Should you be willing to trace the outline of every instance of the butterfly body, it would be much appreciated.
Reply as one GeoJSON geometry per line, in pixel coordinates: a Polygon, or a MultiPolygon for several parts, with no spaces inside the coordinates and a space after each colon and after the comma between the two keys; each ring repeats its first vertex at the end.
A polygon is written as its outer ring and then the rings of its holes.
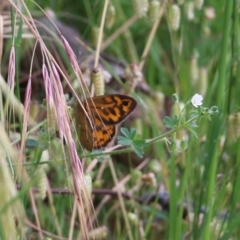
{"type": "Polygon", "coordinates": [[[102,149],[106,147],[113,139],[116,134],[116,125],[124,121],[135,108],[137,104],[136,100],[131,97],[125,95],[115,94],[110,95],[104,95],[86,99],[83,103],[84,111],[80,104],[76,104],[75,109],[75,113],[77,129],[81,144],[88,150],[90,151],[94,149],[102,149]]]}

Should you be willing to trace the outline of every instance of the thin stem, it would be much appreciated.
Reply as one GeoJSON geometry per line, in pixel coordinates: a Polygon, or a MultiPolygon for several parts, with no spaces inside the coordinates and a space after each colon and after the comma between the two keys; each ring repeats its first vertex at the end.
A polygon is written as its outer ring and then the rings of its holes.
{"type": "MultiPolygon", "coordinates": [[[[181,125],[161,135],[151,139],[146,140],[146,142],[148,145],[154,142],[156,142],[163,139],[189,124],[190,122],[194,121],[199,118],[198,116],[190,119],[181,125]]],[[[93,157],[102,156],[107,154],[111,155],[118,154],[122,153],[133,152],[133,149],[131,148],[126,148],[122,149],[113,151],[108,149],[105,151],[92,153],[88,154],[84,154],[80,156],[81,158],[84,157],[93,157]]],[[[122,145],[118,145],[114,147],[116,148],[119,147],[122,147],[122,145]]]]}
{"type": "Polygon", "coordinates": [[[98,41],[96,49],[96,52],[94,64],[94,68],[96,68],[98,66],[100,54],[101,45],[103,36],[103,31],[106,17],[107,9],[109,1],[110,0],[105,0],[103,11],[102,18],[101,17],[101,22],[99,34],[98,41]]]}
{"type": "Polygon", "coordinates": [[[160,9],[159,13],[159,17],[155,22],[152,28],[147,42],[141,58],[141,62],[139,64],[139,68],[140,72],[142,70],[147,56],[149,51],[154,37],[158,28],[160,22],[163,15],[164,14],[165,6],[166,2],[165,4],[165,1],[160,9]]]}
{"type": "MultiPolygon", "coordinates": [[[[124,204],[123,197],[120,191],[120,188],[116,188],[119,200],[123,215],[124,220],[126,225],[127,231],[128,236],[130,240],[133,240],[133,236],[131,230],[130,224],[127,216],[127,212],[124,204]]],[[[109,164],[111,171],[115,184],[116,185],[117,185],[119,181],[118,181],[114,166],[112,162],[112,159],[109,159],[109,164]]]]}
{"type": "Polygon", "coordinates": [[[129,19],[110,36],[109,36],[107,40],[105,40],[101,46],[101,52],[105,50],[112,42],[122,34],[125,33],[126,30],[130,28],[129,27],[139,18],[137,17],[139,16],[135,15],[133,16],[129,19]]]}
{"type": "Polygon", "coordinates": [[[169,135],[170,135],[175,132],[189,124],[189,123],[194,121],[199,118],[199,116],[195,116],[197,117],[194,117],[190,119],[181,125],[161,135],[151,139],[146,142],[149,144],[153,142],[157,141],[166,137],[169,135]]]}
{"type": "MultiPolygon", "coordinates": [[[[177,202],[178,198],[177,196],[176,177],[176,155],[173,153],[172,152],[170,159],[170,222],[169,235],[169,239],[178,239],[176,238],[176,234],[177,218],[177,202]]],[[[176,133],[175,131],[172,135],[173,141],[174,142],[176,142],[176,133]]]]}

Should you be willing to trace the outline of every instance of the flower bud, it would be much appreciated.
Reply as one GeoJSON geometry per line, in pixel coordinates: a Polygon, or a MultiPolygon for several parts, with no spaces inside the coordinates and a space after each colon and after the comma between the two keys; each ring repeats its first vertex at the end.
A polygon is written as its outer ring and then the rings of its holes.
{"type": "Polygon", "coordinates": [[[158,0],[154,0],[150,2],[149,12],[149,16],[150,20],[154,23],[159,17],[160,3],[158,0]]]}
{"type": "Polygon", "coordinates": [[[193,2],[188,2],[186,6],[186,9],[187,17],[189,21],[193,21],[195,16],[194,11],[194,6],[193,2]]]}
{"type": "Polygon", "coordinates": [[[180,9],[178,5],[174,4],[170,7],[169,14],[169,27],[174,31],[178,30],[179,29],[180,21],[180,9]]]}
{"type": "Polygon", "coordinates": [[[206,10],[204,11],[206,19],[211,20],[213,20],[216,16],[215,9],[212,7],[208,7],[204,9],[206,10]]]}
{"type": "Polygon", "coordinates": [[[162,170],[162,168],[159,160],[151,160],[149,164],[149,169],[156,174],[160,174],[162,170]]]}
{"type": "MultiPolygon", "coordinates": [[[[106,239],[107,238],[108,230],[106,226],[101,226],[103,227],[99,227],[94,229],[88,233],[88,239],[90,240],[94,240],[98,239],[98,240],[102,239],[106,239]]],[[[84,238],[79,238],[82,239],[84,238]]]]}
{"type": "Polygon", "coordinates": [[[130,223],[131,223],[136,226],[139,224],[139,220],[138,216],[134,213],[128,212],[128,215],[127,213],[130,223]]]}
{"type": "Polygon", "coordinates": [[[99,36],[100,30],[100,28],[99,27],[95,27],[93,28],[92,29],[92,42],[94,46],[97,46],[99,36]]]}
{"type": "Polygon", "coordinates": [[[142,177],[142,182],[147,185],[156,186],[156,178],[154,173],[150,172],[146,174],[143,174],[142,177]]]}
{"type": "Polygon", "coordinates": [[[181,141],[180,145],[182,149],[182,150],[186,150],[188,146],[188,144],[186,140],[185,139],[181,141]]]}
{"type": "Polygon", "coordinates": [[[179,100],[179,98],[177,94],[174,94],[173,93],[172,98],[174,102],[178,102],[179,100]]]}
{"type": "Polygon", "coordinates": [[[200,95],[205,96],[206,90],[207,92],[208,82],[208,75],[207,77],[208,73],[207,68],[203,67],[199,69],[199,77],[197,83],[197,90],[199,91],[200,95]]]}
{"type": "Polygon", "coordinates": [[[178,0],[178,5],[182,5],[184,2],[184,0],[178,0]]]}
{"type": "Polygon", "coordinates": [[[204,0],[195,0],[194,3],[195,7],[197,10],[201,10],[202,6],[203,6],[204,0]]]}
{"type": "Polygon", "coordinates": [[[85,176],[84,174],[84,177],[87,189],[90,195],[92,192],[92,178],[90,174],[86,174],[85,176]]]}
{"type": "Polygon", "coordinates": [[[105,89],[105,82],[104,82],[102,69],[99,67],[98,67],[94,69],[92,73],[92,81],[94,85],[95,89],[95,95],[98,96],[104,95],[105,89]]]}
{"type": "Polygon", "coordinates": [[[240,112],[237,113],[233,114],[232,114],[228,116],[227,121],[227,133],[226,135],[229,142],[234,142],[239,138],[240,134],[240,112]]]}
{"type": "Polygon", "coordinates": [[[139,181],[141,179],[142,173],[141,171],[137,169],[133,169],[132,171],[131,169],[131,175],[130,173],[131,179],[131,181],[135,183],[139,181]]]}
{"type": "Polygon", "coordinates": [[[37,187],[40,197],[42,200],[46,198],[48,185],[48,181],[46,173],[43,167],[39,166],[36,172],[37,179],[38,177],[37,187]]]}
{"type": "Polygon", "coordinates": [[[133,7],[135,11],[135,12],[140,18],[145,16],[148,10],[149,6],[148,0],[132,0],[133,7]]]}
{"type": "Polygon", "coordinates": [[[198,62],[198,53],[195,53],[193,57],[191,58],[190,63],[190,76],[191,82],[193,86],[196,86],[199,75],[198,62]]]}
{"type": "Polygon", "coordinates": [[[112,28],[113,25],[115,20],[116,10],[115,8],[111,3],[108,8],[107,14],[106,17],[106,24],[107,28],[110,28],[108,29],[112,28]]]}

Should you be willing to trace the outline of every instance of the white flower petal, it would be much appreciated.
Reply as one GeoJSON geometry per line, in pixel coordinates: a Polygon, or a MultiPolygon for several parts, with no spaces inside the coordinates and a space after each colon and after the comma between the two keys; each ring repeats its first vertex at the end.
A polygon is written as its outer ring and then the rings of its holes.
{"type": "Polygon", "coordinates": [[[192,97],[191,101],[192,105],[197,108],[197,107],[202,105],[202,102],[203,98],[200,94],[196,94],[192,97]]]}

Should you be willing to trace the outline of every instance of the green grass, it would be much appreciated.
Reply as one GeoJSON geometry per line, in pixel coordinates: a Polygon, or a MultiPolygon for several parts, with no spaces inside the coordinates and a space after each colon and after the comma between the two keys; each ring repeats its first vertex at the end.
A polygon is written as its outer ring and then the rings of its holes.
{"type": "MultiPolygon", "coordinates": [[[[53,65],[60,76],[63,88],[67,91],[68,84],[74,87],[77,78],[80,82],[90,76],[85,70],[90,70],[89,66],[81,69],[85,74],[82,80],[81,73],[73,66],[75,60],[63,44],[50,21],[47,25],[52,33],[47,38],[37,32],[29,19],[44,14],[32,1],[26,1],[26,7],[19,8],[10,1],[12,8],[8,16],[9,22],[3,21],[4,41],[0,40],[4,50],[1,57],[0,146],[0,173],[1,179],[0,190],[2,194],[0,202],[0,239],[42,239],[47,236],[52,239],[90,239],[107,239],[167,239],[218,240],[240,239],[239,195],[240,181],[240,165],[239,134],[240,130],[239,109],[239,55],[239,17],[237,0],[206,0],[200,9],[194,8],[193,1],[185,1],[179,7],[181,16],[178,30],[174,31],[171,27],[172,18],[170,13],[173,3],[160,4],[164,10],[158,26],[151,22],[148,14],[141,18],[134,18],[135,12],[131,2],[126,0],[109,2],[115,7],[116,13],[113,26],[109,29],[104,23],[103,41],[94,45],[92,33],[93,28],[99,28],[103,17],[103,9],[107,1],[83,1],[38,1],[39,6],[52,8],[58,19],[76,30],[90,50],[88,55],[93,54],[93,59],[97,59],[100,46],[106,46],[103,53],[125,63],[138,65],[150,90],[143,92],[132,87],[131,79],[122,85],[119,74],[108,63],[108,70],[116,79],[117,89],[106,83],[106,92],[128,93],[136,99],[139,107],[137,117],[124,123],[127,128],[120,131],[120,143],[126,147],[108,152],[87,152],[83,150],[75,132],[71,112],[67,110],[53,65]],[[27,120],[40,110],[48,112],[48,116],[43,116],[36,125],[27,120]],[[197,109],[189,101],[197,93],[203,95],[203,105],[197,109]],[[25,94],[30,77],[33,85],[31,101],[27,101],[25,94]],[[53,90],[54,108],[45,93],[46,84],[53,90]],[[162,209],[158,202],[164,198],[163,193],[167,193],[169,209],[162,209]],[[11,75],[15,81],[13,92],[5,83],[11,75]],[[143,196],[149,197],[154,194],[159,198],[153,198],[150,204],[145,204],[142,200],[143,196]],[[92,182],[84,185],[84,177],[87,173],[91,175],[92,182]],[[188,11],[193,5],[194,19],[189,19],[188,11]],[[15,62],[9,60],[11,47],[15,54],[15,62]],[[82,169],[78,169],[76,154],[80,157],[82,169]],[[110,36],[114,39],[109,45],[105,45],[110,36]],[[51,77],[48,83],[42,73],[51,77]],[[62,124],[57,124],[63,111],[62,124]],[[53,34],[56,41],[47,41],[53,34]],[[62,133],[66,135],[63,141],[59,140],[62,133]],[[17,134],[9,140],[10,132],[17,134]],[[50,119],[55,114],[53,108],[57,111],[56,118],[50,119]],[[36,37],[39,41],[35,50],[36,37]],[[15,37],[8,36],[15,31],[15,37]],[[30,31],[35,38],[29,38],[30,31]],[[25,104],[23,110],[19,102],[25,104]],[[187,211],[187,217],[182,217],[187,211]],[[91,185],[93,189],[90,197],[91,185]],[[17,16],[19,21],[15,22],[17,16]]],[[[79,53],[80,43],[73,45],[74,39],[69,35],[68,41],[74,51],[79,64],[83,64],[88,59],[79,53]]],[[[88,96],[86,86],[80,89],[79,83],[75,93],[83,100],[83,91],[88,96]]],[[[70,102],[75,101],[75,94],[70,90],[70,102]]]]}

